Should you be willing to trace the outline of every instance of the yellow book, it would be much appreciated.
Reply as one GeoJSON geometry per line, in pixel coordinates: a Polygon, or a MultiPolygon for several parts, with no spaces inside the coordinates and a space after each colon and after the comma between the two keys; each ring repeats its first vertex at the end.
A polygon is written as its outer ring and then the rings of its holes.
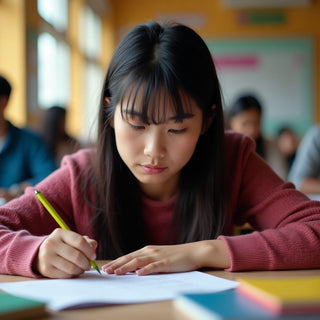
{"type": "Polygon", "coordinates": [[[240,284],[237,288],[238,291],[243,294],[276,313],[307,313],[320,312],[320,276],[313,277],[285,278],[241,278],[237,279],[240,284]]]}

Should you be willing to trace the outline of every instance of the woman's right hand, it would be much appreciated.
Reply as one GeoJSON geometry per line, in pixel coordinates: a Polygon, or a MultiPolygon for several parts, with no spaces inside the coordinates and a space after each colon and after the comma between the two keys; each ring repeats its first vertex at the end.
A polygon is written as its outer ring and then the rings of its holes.
{"type": "Polygon", "coordinates": [[[42,275],[42,276],[50,278],[68,278],[75,277],[81,274],[86,270],[90,270],[91,266],[88,259],[94,260],[96,257],[95,251],[97,247],[97,243],[95,240],[91,239],[86,236],[82,236],[72,231],[60,229],[58,228],[53,231],[41,245],[34,262],[34,270],[42,275]]]}

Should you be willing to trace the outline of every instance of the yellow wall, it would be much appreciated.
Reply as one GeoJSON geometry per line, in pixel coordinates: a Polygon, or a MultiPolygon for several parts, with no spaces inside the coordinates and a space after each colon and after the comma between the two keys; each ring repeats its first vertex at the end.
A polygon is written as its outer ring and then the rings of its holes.
{"type": "Polygon", "coordinates": [[[3,74],[12,85],[12,93],[6,111],[6,116],[13,122],[18,125],[23,125],[26,120],[26,89],[25,85],[26,79],[25,56],[26,52],[25,45],[25,23],[24,0],[1,0],[0,21],[0,73],[3,74]]]}
{"type": "Polygon", "coordinates": [[[71,90],[69,110],[67,116],[67,127],[69,132],[73,135],[77,135],[81,131],[82,117],[82,88],[82,74],[83,70],[82,66],[84,61],[83,57],[78,48],[78,43],[79,17],[84,1],[82,0],[76,1],[70,1],[70,8],[69,6],[70,13],[69,30],[68,34],[70,42],[71,64],[71,90]],[[72,118],[69,116],[72,115],[72,118]]]}
{"type": "Polygon", "coordinates": [[[223,6],[223,0],[163,0],[159,1],[141,0],[112,0],[114,19],[114,24],[117,31],[118,39],[136,24],[146,22],[152,19],[157,20],[162,16],[175,16],[179,17],[184,16],[193,15],[202,19],[200,25],[193,28],[202,36],[206,38],[219,37],[233,37],[237,36],[241,37],[262,36],[270,37],[285,36],[308,36],[315,40],[315,82],[316,88],[315,107],[318,123],[320,120],[320,0],[311,1],[311,5],[307,7],[266,10],[252,10],[231,9],[223,6]],[[280,12],[284,14],[285,20],[284,24],[270,24],[240,25],[237,21],[239,14],[246,11],[253,12],[271,12],[275,13],[280,12]]]}

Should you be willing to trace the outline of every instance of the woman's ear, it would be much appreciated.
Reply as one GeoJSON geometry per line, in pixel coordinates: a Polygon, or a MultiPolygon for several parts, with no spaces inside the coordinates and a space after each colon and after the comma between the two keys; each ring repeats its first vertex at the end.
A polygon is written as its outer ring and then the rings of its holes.
{"type": "Polygon", "coordinates": [[[214,105],[216,104],[212,105],[211,110],[211,115],[207,118],[206,123],[203,124],[203,128],[202,129],[201,134],[203,134],[207,131],[210,126],[215,115],[216,105],[214,105]]]}
{"type": "MultiPolygon", "coordinates": [[[[109,97],[105,97],[104,99],[106,104],[109,105],[110,103],[111,102],[109,97]]],[[[114,120],[113,116],[110,120],[110,124],[113,129],[114,127],[114,120]]]]}

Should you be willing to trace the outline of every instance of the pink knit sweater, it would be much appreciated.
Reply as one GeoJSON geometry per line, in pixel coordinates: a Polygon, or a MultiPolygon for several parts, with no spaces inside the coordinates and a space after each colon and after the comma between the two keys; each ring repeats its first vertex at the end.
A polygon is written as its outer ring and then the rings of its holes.
{"type": "MultiPolygon", "coordinates": [[[[254,151],[254,144],[251,139],[229,131],[226,135],[227,153],[227,171],[232,179],[229,189],[230,195],[225,230],[220,237],[227,245],[232,263],[228,271],[316,268],[320,268],[320,202],[309,201],[307,197],[295,190],[293,185],[282,181],[254,151]],[[234,224],[241,225],[247,221],[257,230],[249,235],[232,236],[234,224]]],[[[39,247],[45,238],[58,226],[35,197],[33,188],[28,188],[23,196],[0,207],[0,273],[36,276],[32,270],[32,263],[39,247]]],[[[93,212],[83,197],[81,190],[83,183],[81,173],[85,172],[94,156],[94,151],[82,150],[75,154],[64,158],[61,168],[56,171],[36,186],[50,201],[71,229],[83,235],[94,237],[90,222],[93,212]]],[[[143,198],[143,215],[148,231],[150,244],[162,244],[166,238],[166,231],[172,215],[176,196],[165,202],[158,202],[143,198]]]]}

